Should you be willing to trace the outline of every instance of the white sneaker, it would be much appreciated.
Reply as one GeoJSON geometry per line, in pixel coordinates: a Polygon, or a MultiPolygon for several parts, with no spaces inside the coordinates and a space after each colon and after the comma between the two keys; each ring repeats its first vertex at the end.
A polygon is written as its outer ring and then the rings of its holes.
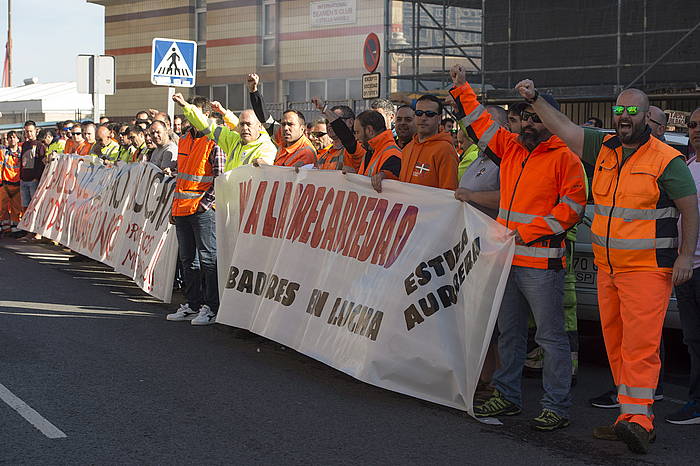
{"type": "Polygon", "coordinates": [[[191,320],[191,325],[207,325],[214,324],[216,319],[216,314],[213,313],[208,305],[202,305],[199,310],[198,316],[191,320]]]}
{"type": "Polygon", "coordinates": [[[166,316],[167,320],[172,321],[183,321],[190,320],[194,319],[198,314],[188,306],[190,305],[186,303],[180,305],[180,307],[177,311],[166,316]]]}

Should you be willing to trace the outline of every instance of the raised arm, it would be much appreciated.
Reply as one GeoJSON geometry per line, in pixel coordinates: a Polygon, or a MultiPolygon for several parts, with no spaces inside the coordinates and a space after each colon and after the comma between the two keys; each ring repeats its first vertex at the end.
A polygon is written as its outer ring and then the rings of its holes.
{"type": "Polygon", "coordinates": [[[207,135],[207,137],[217,143],[226,154],[231,154],[232,150],[240,143],[240,137],[239,133],[225,126],[219,126],[209,120],[201,110],[192,104],[188,104],[180,93],[173,94],[173,101],[182,107],[183,114],[194,128],[207,135]]]}
{"type": "Polygon", "coordinates": [[[248,74],[246,83],[248,88],[251,105],[258,119],[266,129],[271,138],[274,140],[275,132],[279,126],[278,122],[274,118],[270,113],[266,111],[262,94],[258,91],[259,77],[256,73],[248,74]]]}
{"type": "Polygon", "coordinates": [[[526,101],[530,104],[537,115],[548,130],[565,142],[570,149],[577,155],[581,157],[584,145],[584,129],[573,123],[568,117],[551,106],[543,99],[536,98],[540,95],[534,85],[532,80],[527,79],[519,82],[515,88],[526,101]]]}

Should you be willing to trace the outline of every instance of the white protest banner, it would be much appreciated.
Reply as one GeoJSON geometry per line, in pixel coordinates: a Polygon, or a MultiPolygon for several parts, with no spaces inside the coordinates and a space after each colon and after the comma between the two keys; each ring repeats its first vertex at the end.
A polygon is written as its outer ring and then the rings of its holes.
{"type": "Polygon", "coordinates": [[[475,209],[455,200],[453,192],[385,180],[382,194],[373,190],[367,177],[328,170],[302,170],[297,174],[293,168],[244,166],[224,174],[216,179],[218,256],[222,297],[217,322],[244,328],[288,346],[361,380],[381,387],[472,413],[472,399],[498,313],[515,245],[506,229],[475,209]]]}
{"type": "Polygon", "coordinates": [[[155,165],[143,163],[117,165],[109,168],[93,158],[62,154],[47,165],[36,193],[20,224],[20,228],[36,233],[60,243],[78,253],[102,262],[130,277],[146,292],[166,302],[170,302],[177,255],[177,245],[174,229],[168,222],[175,182],[173,178],[168,178],[155,165]]]}

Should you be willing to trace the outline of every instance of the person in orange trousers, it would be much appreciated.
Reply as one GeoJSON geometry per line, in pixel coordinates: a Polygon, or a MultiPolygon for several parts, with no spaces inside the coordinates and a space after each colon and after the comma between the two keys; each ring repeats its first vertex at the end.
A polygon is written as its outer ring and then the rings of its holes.
{"type": "MultiPolygon", "coordinates": [[[[443,102],[434,95],[424,95],[417,100],[415,112],[416,132],[412,141],[403,148],[401,158],[401,170],[399,176],[399,181],[444,189],[455,190],[458,185],[457,172],[458,160],[450,134],[438,132],[443,110],[443,102]]],[[[372,176],[373,187],[380,193],[382,189],[381,182],[387,176],[382,171],[372,176]]]]}
{"type": "Polygon", "coordinates": [[[655,437],[652,407],[661,365],[659,357],[660,339],[672,284],[679,285],[692,278],[693,258],[698,235],[698,202],[694,180],[680,153],[651,135],[647,122],[649,107],[648,95],[637,89],[627,89],[620,93],[612,109],[615,134],[609,135],[579,126],[538,98],[539,94],[531,80],[523,80],[515,86],[518,91],[534,109],[546,127],[561,138],[584,162],[595,167],[592,189],[596,212],[591,227],[593,252],[598,270],[598,297],[602,328],[613,378],[618,390],[620,413],[613,425],[597,427],[593,433],[595,438],[623,440],[632,452],[646,453],[655,437]],[[678,222],[680,213],[682,242],[679,241],[678,222]]]}

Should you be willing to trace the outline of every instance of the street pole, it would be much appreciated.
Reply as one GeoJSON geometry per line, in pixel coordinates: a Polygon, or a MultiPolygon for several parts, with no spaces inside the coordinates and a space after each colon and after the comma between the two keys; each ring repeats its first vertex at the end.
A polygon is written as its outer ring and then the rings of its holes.
{"type": "Polygon", "coordinates": [[[7,59],[8,67],[7,72],[8,74],[7,79],[8,87],[12,87],[12,37],[11,33],[12,21],[12,0],[8,0],[8,42],[7,59]]]}
{"type": "Polygon", "coordinates": [[[174,122],[174,117],[175,107],[174,102],[172,98],[175,93],[175,88],[173,87],[168,87],[167,110],[167,112],[170,118],[171,126],[174,122]]]}
{"type": "Polygon", "coordinates": [[[91,83],[93,102],[93,122],[98,123],[100,116],[100,100],[97,88],[97,83],[100,82],[99,77],[98,55],[93,55],[92,60],[92,83],[91,83]]]}

